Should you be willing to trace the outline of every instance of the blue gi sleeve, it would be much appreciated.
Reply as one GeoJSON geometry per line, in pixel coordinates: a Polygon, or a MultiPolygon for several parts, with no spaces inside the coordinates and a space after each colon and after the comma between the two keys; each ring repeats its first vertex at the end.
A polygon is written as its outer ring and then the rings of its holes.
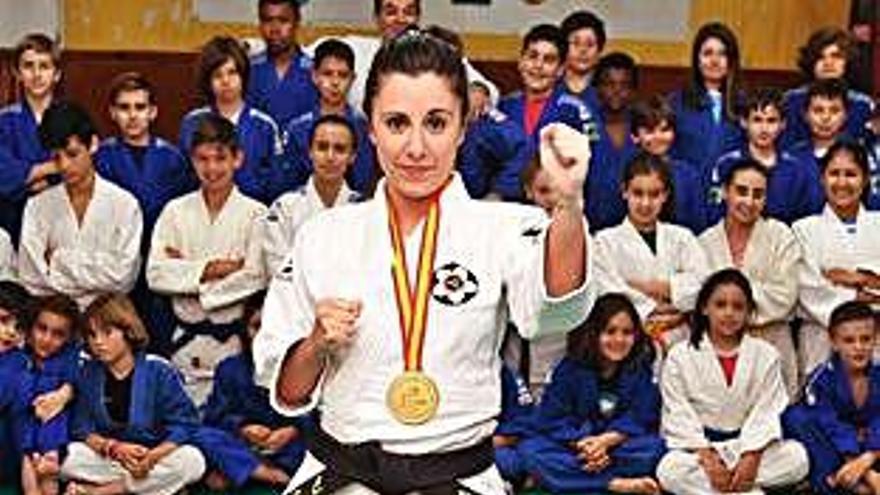
{"type": "Polygon", "coordinates": [[[96,396],[94,392],[95,388],[94,379],[88,371],[88,368],[84,367],[78,378],[71,420],[71,439],[80,441],[84,441],[91,434],[97,432],[98,428],[93,413],[100,402],[101,398],[96,396]]]}
{"type": "Polygon", "coordinates": [[[217,427],[237,435],[246,418],[242,413],[237,398],[241,392],[235,381],[235,360],[227,357],[218,367],[216,371],[212,390],[204,406],[203,416],[205,425],[217,427]]]}
{"type": "Polygon", "coordinates": [[[195,407],[184,390],[182,379],[178,371],[170,366],[162,366],[157,384],[159,385],[159,399],[157,403],[160,409],[160,413],[157,419],[160,424],[164,426],[167,433],[165,440],[179,445],[188,442],[199,425],[198,416],[195,407]]]}

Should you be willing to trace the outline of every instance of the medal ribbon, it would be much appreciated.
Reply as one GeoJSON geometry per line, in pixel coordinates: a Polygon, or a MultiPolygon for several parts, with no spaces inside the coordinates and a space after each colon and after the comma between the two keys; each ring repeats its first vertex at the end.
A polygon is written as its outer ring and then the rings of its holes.
{"type": "Polygon", "coordinates": [[[393,251],[392,272],[403,346],[404,366],[405,371],[421,371],[422,352],[427,322],[428,307],[430,299],[432,272],[436,251],[440,215],[439,191],[432,200],[424,223],[418,262],[415,292],[411,287],[408,275],[405,248],[399,226],[394,212],[389,202],[388,207],[389,227],[393,251]]]}

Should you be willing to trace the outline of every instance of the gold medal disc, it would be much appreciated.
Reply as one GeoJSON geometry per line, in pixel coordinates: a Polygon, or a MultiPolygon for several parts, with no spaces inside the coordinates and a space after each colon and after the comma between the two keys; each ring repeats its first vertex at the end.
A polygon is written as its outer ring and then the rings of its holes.
{"type": "Polygon", "coordinates": [[[436,414],[439,404],[439,394],[435,382],[421,371],[405,371],[394,379],[388,389],[386,399],[388,408],[395,419],[403,424],[414,425],[422,424],[428,421],[436,414]]]}

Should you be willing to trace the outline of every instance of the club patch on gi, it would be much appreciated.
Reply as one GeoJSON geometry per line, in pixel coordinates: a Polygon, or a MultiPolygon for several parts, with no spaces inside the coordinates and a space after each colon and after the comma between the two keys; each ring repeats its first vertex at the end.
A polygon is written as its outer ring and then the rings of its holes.
{"type": "Polygon", "coordinates": [[[441,266],[435,270],[432,276],[432,295],[435,301],[448,306],[459,306],[466,303],[476,296],[479,290],[479,283],[475,275],[468,269],[455,262],[451,262],[441,266]]]}

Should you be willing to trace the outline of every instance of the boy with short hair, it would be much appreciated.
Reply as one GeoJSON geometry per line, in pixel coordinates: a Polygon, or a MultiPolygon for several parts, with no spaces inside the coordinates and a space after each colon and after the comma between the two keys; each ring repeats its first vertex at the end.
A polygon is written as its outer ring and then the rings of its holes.
{"type": "Polygon", "coordinates": [[[707,209],[709,223],[714,226],[724,215],[724,208],[721,196],[722,185],[733,166],[745,158],[753,158],[772,172],[768,177],[766,205],[765,210],[766,215],[789,224],[812,213],[817,204],[821,204],[823,199],[815,197],[818,178],[818,166],[814,177],[806,165],[815,166],[798,159],[794,154],[779,147],[780,136],[785,128],[783,94],[779,91],[769,87],[750,92],[747,96],[740,123],[746,133],[746,141],[741,149],[731,151],[721,156],[711,171],[707,209]]]}
{"type": "Polygon", "coordinates": [[[34,295],[64,294],[73,297],[83,309],[98,295],[105,292],[128,292],[134,285],[139,269],[142,215],[136,199],[129,193],[96,173],[93,156],[98,146],[97,131],[88,113],[77,105],[67,102],[56,102],[47,109],[39,129],[41,143],[53,153],[55,166],[62,176],[62,183],[50,188],[29,200],[24,211],[18,266],[20,282],[34,295]]]}
{"type": "Polygon", "coordinates": [[[605,46],[606,40],[605,23],[594,13],[587,10],[579,10],[570,14],[562,21],[560,28],[568,43],[568,53],[565,60],[565,71],[561,82],[571,94],[580,96],[586,104],[593,108],[597,108],[596,94],[592,82],[596,68],[605,46]]]}
{"type": "Polygon", "coordinates": [[[813,489],[819,494],[854,493],[880,493],[880,470],[877,466],[877,455],[880,450],[880,393],[877,385],[880,381],[880,367],[871,360],[876,343],[878,325],[876,315],[868,304],[856,301],[842,303],[832,313],[828,330],[833,351],[832,357],[814,371],[806,386],[802,404],[789,409],[783,417],[783,424],[788,433],[805,445],[810,459],[810,481],[813,489]]]}
{"type": "Polygon", "coordinates": [[[672,177],[674,195],[673,200],[674,209],[672,222],[688,228],[695,234],[700,233],[707,225],[705,206],[704,183],[695,165],[679,159],[672,158],[669,153],[675,138],[675,114],[665,98],[656,95],[648,99],[636,102],[631,109],[630,123],[633,142],[641,150],[651,155],[663,158],[668,162],[672,177]]]}
{"type": "MultiPolygon", "coordinates": [[[[197,182],[186,159],[176,146],[153,134],[151,128],[158,112],[155,88],[142,74],[135,72],[126,72],[115,77],[110,85],[109,112],[118,129],[118,135],[107,138],[100,145],[95,157],[97,170],[101,176],[127,190],[138,199],[144,218],[144,232],[141,238],[141,256],[146,258],[154,225],[164,206],[171,200],[197,188],[197,182]]],[[[151,334],[150,346],[155,352],[164,353],[173,329],[173,321],[169,303],[148,290],[143,270],[140,271],[132,296],[132,301],[146,322],[151,334]]]]}
{"type": "Polygon", "coordinates": [[[355,138],[357,142],[355,161],[346,174],[348,186],[361,193],[366,193],[375,179],[376,171],[373,148],[368,136],[368,124],[364,116],[347,102],[348,93],[356,76],[354,72],[355,63],[354,52],[346,43],[332,38],[321,43],[315,50],[314,66],[312,70],[312,79],[318,91],[319,99],[310,111],[292,118],[285,129],[287,140],[285,148],[287,162],[292,163],[295,185],[300,186],[304,185],[314,169],[310,152],[310,139],[317,121],[322,117],[328,115],[337,115],[348,121],[356,133],[355,138]]]}
{"type": "Polygon", "coordinates": [[[200,189],[170,201],[160,215],[154,229],[146,271],[147,282],[151,290],[171,297],[177,324],[171,344],[171,360],[184,376],[186,391],[198,406],[203,403],[210,389],[215,368],[222,359],[240,350],[240,342],[236,335],[245,299],[266,285],[258,220],[266,214],[266,206],[240,192],[233,179],[244,159],[234,125],[220,115],[208,112],[195,123],[189,154],[200,183],[200,189]]]}
{"type": "Polygon", "coordinates": [[[594,117],[588,107],[580,98],[568,94],[557,84],[562,74],[564,61],[567,55],[568,47],[567,41],[558,27],[548,24],[541,24],[530,29],[523,39],[518,66],[523,83],[523,89],[504,97],[499,101],[498,108],[524,130],[530,141],[527,156],[533,156],[537,149],[539,130],[549,123],[561,122],[595,139],[595,126],[594,117]]]}
{"type": "Polygon", "coordinates": [[[25,36],[15,47],[13,58],[13,73],[22,90],[23,100],[0,110],[0,226],[9,233],[14,244],[18,245],[23,210],[28,195],[40,192],[48,186],[48,180],[56,175],[55,162],[51,159],[49,151],[41,144],[38,134],[38,127],[46,110],[53,101],[55,88],[60,80],[60,53],[56,44],[46,34],[32,33],[25,36]]]}
{"type": "Polygon", "coordinates": [[[294,117],[308,111],[318,96],[311,77],[312,59],[303,52],[296,39],[297,32],[301,19],[300,3],[305,3],[298,0],[258,0],[259,32],[266,45],[266,51],[251,59],[251,69],[247,89],[247,99],[250,104],[269,115],[282,128],[294,117]]]}
{"type": "Polygon", "coordinates": [[[136,72],[126,72],[115,77],[110,85],[109,112],[118,130],[118,135],[107,138],[100,145],[95,157],[97,171],[105,178],[132,193],[138,200],[144,216],[144,237],[147,247],[153,225],[165,204],[172,199],[196,188],[196,183],[186,159],[176,146],[152,133],[151,127],[157,116],[158,110],[154,86],[141,74],[136,72]]]}
{"type": "Polygon", "coordinates": [[[809,197],[808,204],[805,208],[806,214],[814,214],[820,212],[824,203],[824,193],[821,186],[820,173],[818,162],[832,144],[840,137],[845,135],[845,127],[849,110],[847,98],[847,88],[845,83],[838,79],[815,80],[807,89],[807,102],[805,108],[805,117],[810,133],[810,137],[793,145],[790,150],[795,159],[799,160],[808,177],[808,182],[812,187],[809,197]]]}
{"type": "Polygon", "coordinates": [[[620,224],[626,215],[626,207],[622,197],[620,184],[625,166],[635,154],[637,150],[630,134],[629,111],[633,96],[638,85],[638,72],[634,59],[628,55],[620,52],[615,52],[602,57],[597,65],[592,82],[596,92],[598,105],[597,122],[597,132],[598,138],[593,147],[590,168],[585,186],[585,210],[591,229],[595,231],[620,224]]]}

